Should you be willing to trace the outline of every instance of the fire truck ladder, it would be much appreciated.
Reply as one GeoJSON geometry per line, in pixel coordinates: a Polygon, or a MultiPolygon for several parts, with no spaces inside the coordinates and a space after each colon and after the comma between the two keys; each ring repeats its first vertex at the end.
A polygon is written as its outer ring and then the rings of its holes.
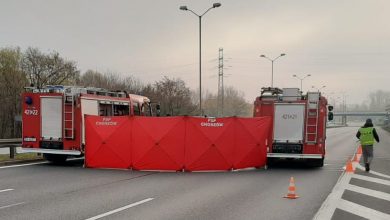
{"type": "Polygon", "coordinates": [[[319,102],[319,93],[308,93],[307,118],[306,125],[306,132],[305,141],[306,143],[315,144],[317,141],[318,126],[319,102]]]}
{"type": "Polygon", "coordinates": [[[68,139],[74,139],[74,95],[72,94],[65,94],[64,99],[64,137],[68,139]]]}

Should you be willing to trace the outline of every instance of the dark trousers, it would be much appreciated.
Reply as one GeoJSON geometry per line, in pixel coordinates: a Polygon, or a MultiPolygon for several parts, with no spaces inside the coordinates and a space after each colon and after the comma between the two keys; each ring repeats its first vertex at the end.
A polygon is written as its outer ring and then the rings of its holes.
{"type": "Polygon", "coordinates": [[[366,163],[370,164],[373,158],[373,145],[362,145],[362,149],[364,162],[366,165],[366,163]]]}

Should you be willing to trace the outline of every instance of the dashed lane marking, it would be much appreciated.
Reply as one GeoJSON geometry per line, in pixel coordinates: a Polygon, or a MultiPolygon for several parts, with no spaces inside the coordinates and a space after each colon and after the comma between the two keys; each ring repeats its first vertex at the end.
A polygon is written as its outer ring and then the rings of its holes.
{"type": "Polygon", "coordinates": [[[17,167],[32,166],[32,165],[45,164],[49,162],[46,161],[44,162],[39,162],[33,163],[21,164],[15,165],[5,166],[1,166],[0,169],[12,168],[17,167]]]}
{"type": "Polygon", "coordinates": [[[22,203],[17,203],[13,204],[0,207],[0,210],[3,209],[12,207],[20,205],[25,204],[25,202],[20,202],[22,203]]]}
{"type": "Polygon", "coordinates": [[[94,220],[102,218],[118,212],[131,208],[150,201],[154,199],[155,198],[148,198],[143,200],[142,200],[122,207],[105,213],[103,213],[99,215],[86,219],[87,220],[94,220]]]}
{"type": "Polygon", "coordinates": [[[358,204],[342,199],[341,198],[340,204],[339,202],[338,208],[350,213],[363,217],[363,218],[381,220],[386,220],[390,219],[390,215],[364,206],[358,204]]]}
{"type": "Polygon", "coordinates": [[[0,193],[9,191],[13,191],[15,189],[2,189],[4,190],[0,190],[0,193]]]}

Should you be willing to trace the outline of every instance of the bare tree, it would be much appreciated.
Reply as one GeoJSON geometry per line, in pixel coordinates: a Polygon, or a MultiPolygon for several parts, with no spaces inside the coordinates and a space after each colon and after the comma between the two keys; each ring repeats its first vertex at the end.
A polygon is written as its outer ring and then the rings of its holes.
{"type": "Polygon", "coordinates": [[[203,103],[202,103],[204,107],[203,107],[204,109],[203,110],[205,115],[210,116],[216,117],[218,115],[217,102],[217,95],[215,94],[213,94],[208,91],[204,92],[205,96],[203,99],[203,103]]]}
{"type": "Polygon", "coordinates": [[[224,101],[224,116],[252,116],[252,112],[253,106],[252,104],[246,102],[244,98],[244,93],[235,89],[234,87],[227,87],[224,92],[225,96],[224,101]]]}
{"type": "Polygon", "coordinates": [[[378,91],[372,92],[369,94],[370,106],[370,110],[373,111],[384,111],[385,107],[390,104],[390,92],[381,90],[376,90],[378,91]]]}
{"type": "MultiPolygon", "coordinates": [[[[238,90],[233,87],[227,87],[224,92],[225,96],[224,97],[224,101],[223,116],[240,116],[251,117],[253,110],[253,104],[247,103],[244,97],[244,93],[238,90]]],[[[218,112],[217,105],[217,94],[213,94],[206,91],[206,96],[204,100],[204,107],[205,115],[210,116],[217,116],[218,112]]]]}
{"type": "Polygon", "coordinates": [[[16,136],[20,136],[20,128],[15,128],[14,120],[15,116],[21,114],[21,105],[20,107],[21,99],[21,94],[25,85],[26,87],[27,81],[24,73],[21,71],[20,66],[22,55],[19,48],[5,48],[0,50],[0,117],[0,138],[8,138],[16,136]]]}
{"type": "Polygon", "coordinates": [[[47,54],[42,53],[36,48],[28,48],[25,52],[22,59],[22,69],[25,73],[29,79],[30,83],[39,88],[43,87],[45,85],[68,84],[75,84],[75,83],[79,76],[79,72],[74,61],[68,61],[61,57],[58,52],[54,52],[47,54]]]}
{"type": "Polygon", "coordinates": [[[170,115],[172,116],[177,115],[191,115],[195,114],[197,106],[192,103],[190,88],[186,87],[184,80],[178,79],[171,79],[165,76],[162,80],[155,82],[152,90],[149,85],[149,92],[152,92],[154,94],[150,94],[153,99],[161,104],[161,115],[170,115]]]}
{"type": "Polygon", "coordinates": [[[96,72],[98,71],[87,70],[80,78],[79,84],[83,86],[89,87],[93,87],[104,88],[110,90],[124,90],[130,93],[137,94],[141,94],[144,86],[142,82],[132,76],[123,77],[116,73],[110,72],[104,73],[96,72]]]}
{"type": "Polygon", "coordinates": [[[103,74],[100,73],[95,71],[89,70],[88,70],[83,74],[82,74],[79,81],[79,85],[87,87],[96,87],[103,88],[107,85],[106,84],[103,74]]]}

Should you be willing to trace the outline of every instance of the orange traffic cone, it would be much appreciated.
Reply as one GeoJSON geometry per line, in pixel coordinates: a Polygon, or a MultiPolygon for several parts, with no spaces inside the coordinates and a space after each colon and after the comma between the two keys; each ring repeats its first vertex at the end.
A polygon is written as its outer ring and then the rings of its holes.
{"type": "Polygon", "coordinates": [[[358,162],[359,164],[359,160],[360,158],[358,156],[358,154],[355,154],[353,161],[354,162],[358,162]]]}
{"type": "Polygon", "coordinates": [[[357,154],[362,154],[362,148],[363,147],[359,146],[357,152],[357,154]]]}
{"type": "Polygon", "coordinates": [[[355,170],[354,170],[351,160],[348,160],[346,167],[346,172],[349,173],[354,173],[355,170]]]}
{"type": "Polygon", "coordinates": [[[295,184],[293,176],[292,178],[291,176],[289,185],[288,189],[288,193],[285,197],[284,195],[284,198],[292,199],[296,199],[300,197],[296,195],[295,192],[295,184]]]}

